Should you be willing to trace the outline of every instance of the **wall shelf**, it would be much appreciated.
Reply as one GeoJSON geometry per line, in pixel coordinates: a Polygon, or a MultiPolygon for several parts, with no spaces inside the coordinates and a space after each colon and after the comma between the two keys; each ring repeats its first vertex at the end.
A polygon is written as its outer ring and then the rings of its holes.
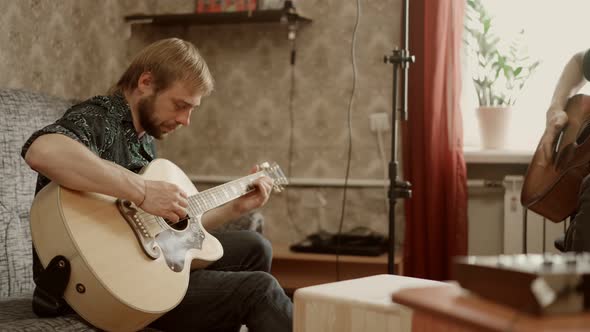
{"type": "Polygon", "coordinates": [[[180,25],[203,25],[226,24],[259,23],[279,23],[286,20],[288,14],[293,19],[300,22],[311,22],[311,18],[295,13],[288,13],[284,10],[254,10],[256,11],[245,12],[205,13],[173,14],[147,15],[143,14],[136,14],[123,17],[125,21],[134,24],[145,24],[165,26],[180,25]]]}

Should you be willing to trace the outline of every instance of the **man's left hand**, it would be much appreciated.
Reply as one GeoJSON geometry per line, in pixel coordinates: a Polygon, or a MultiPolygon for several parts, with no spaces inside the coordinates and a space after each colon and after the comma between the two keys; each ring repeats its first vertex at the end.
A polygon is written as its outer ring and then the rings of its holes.
{"type": "MultiPolygon", "coordinates": [[[[265,205],[269,198],[273,187],[273,180],[266,176],[262,176],[264,177],[259,178],[252,183],[254,190],[243,196],[234,201],[233,206],[233,211],[240,216],[254,209],[260,208],[265,205]]],[[[252,173],[259,171],[257,166],[252,169],[252,173]]]]}

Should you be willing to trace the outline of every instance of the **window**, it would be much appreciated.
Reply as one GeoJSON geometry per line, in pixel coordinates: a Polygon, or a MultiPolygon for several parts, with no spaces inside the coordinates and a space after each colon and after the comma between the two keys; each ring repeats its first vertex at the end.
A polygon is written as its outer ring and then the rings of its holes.
{"type": "MultiPolygon", "coordinates": [[[[500,37],[510,36],[523,29],[525,30],[525,42],[530,56],[539,59],[541,63],[534,74],[527,82],[514,106],[508,137],[508,149],[517,150],[534,151],[545,128],[545,115],[551,99],[554,88],[565,65],[574,53],[590,48],[590,21],[587,16],[590,11],[590,1],[586,0],[549,1],[529,0],[483,0],[483,3],[493,17],[493,23],[500,37]]],[[[479,129],[475,112],[477,106],[477,99],[469,68],[465,67],[463,73],[462,105],[464,132],[464,144],[466,148],[478,148],[480,144],[479,129]]],[[[590,94],[590,83],[579,92],[590,94]]]]}

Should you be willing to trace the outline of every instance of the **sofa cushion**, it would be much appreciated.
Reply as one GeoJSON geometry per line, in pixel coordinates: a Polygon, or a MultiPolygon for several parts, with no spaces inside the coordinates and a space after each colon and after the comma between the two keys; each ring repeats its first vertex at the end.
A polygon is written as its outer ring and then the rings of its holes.
{"type": "Polygon", "coordinates": [[[9,298],[0,299],[0,331],[92,331],[97,331],[82,320],[77,315],[73,314],[55,318],[39,318],[33,313],[31,303],[32,293],[23,293],[22,295],[9,298]]]}
{"type": "Polygon", "coordinates": [[[16,294],[20,294],[28,292],[33,288],[32,282],[31,255],[31,244],[25,240],[30,238],[28,227],[28,214],[22,218],[18,216],[15,212],[6,210],[4,206],[0,206],[0,234],[2,234],[2,241],[3,245],[0,249],[0,299],[16,294]]]}
{"type": "MultiPolygon", "coordinates": [[[[54,318],[39,318],[33,313],[31,303],[32,293],[23,293],[23,294],[9,298],[0,299],[0,331],[44,332],[49,331],[100,331],[87,323],[79,316],[75,314],[71,314],[54,318]]],[[[141,332],[158,332],[158,330],[148,327],[141,332]]]]}
{"type": "Polygon", "coordinates": [[[71,314],[73,315],[64,316],[56,318],[33,318],[16,320],[8,322],[0,323],[0,331],[29,332],[61,331],[100,331],[93,328],[82,321],[81,321],[77,315],[71,314]]]}
{"type": "Polygon", "coordinates": [[[16,295],[33,290],[32,275],[32,255],[29,222],[29,211],[33,198],[37,175],[25,163],[20,154],[23,145],[33,132],[56,120],[72,103],[65,100],[29,91],[6,89],[0,89],[0,156],[0,220],[0,238],[4,246],[0,251],[0,297],[16,295]]]}

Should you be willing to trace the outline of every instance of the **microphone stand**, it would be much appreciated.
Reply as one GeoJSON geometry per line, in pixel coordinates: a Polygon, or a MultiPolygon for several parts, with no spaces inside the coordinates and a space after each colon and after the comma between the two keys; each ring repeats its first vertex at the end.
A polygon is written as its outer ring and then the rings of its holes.
{"type": "Polygon", "coordinates": [[[397,142],[397,118],[398,74],[400,67],[403,69],[402,86],[402,98],[401,119],[407,121],[408,117],[407,104],[408,76],[409,64],[415,62],[415,56],[410,54],[408,47],[409,0],[404,0],[403,7],[403,27],[404,49],[400,49],[396,48],[391,55],[384,55],[384,63],[393,65],[392,115],[391,119],[392,123],[391,146],[391,159],[389,165],[389,175],[390,185],[388,193],[389,205],[388,265],[388,274],[395,274],[395,267],[394,263],[395,255],[395,206],[398,198],[411,198],[411,182],[398,179],[397,142]]]}

